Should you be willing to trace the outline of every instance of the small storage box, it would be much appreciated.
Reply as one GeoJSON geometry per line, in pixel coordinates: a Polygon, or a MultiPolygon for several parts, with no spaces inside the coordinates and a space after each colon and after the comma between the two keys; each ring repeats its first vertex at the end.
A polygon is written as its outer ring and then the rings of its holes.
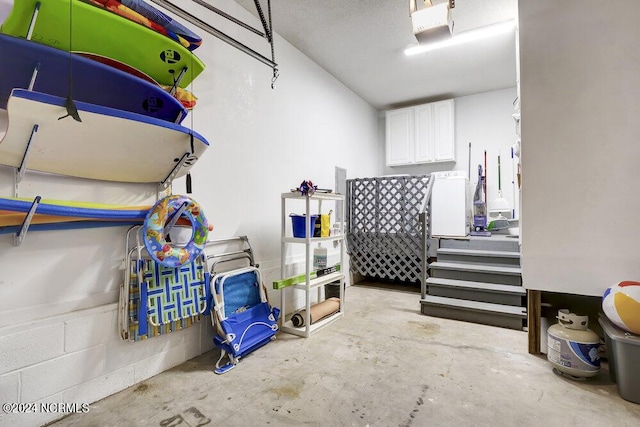
{"type": "MultiPolygon", "coordinates": [[[[293,236],[299,238],[305,238],[306,236],[305,230],[306,216],[302,215],[290,214],[292,222],[293,236]]],[[[309,235],[313,238],[316,220],[318,217],[318,215],[310,215],[309,235]]]]}
{"type": "Polygon", "coordinates": [[[617,384],[619,393],[623,399],[636,403],[640,403],[640,362],[640,336],[625,331],[619,328],[615,325],[604,315],[600,314],[598,320],[604,332],[610,376],[611,380],[617,384]]]}

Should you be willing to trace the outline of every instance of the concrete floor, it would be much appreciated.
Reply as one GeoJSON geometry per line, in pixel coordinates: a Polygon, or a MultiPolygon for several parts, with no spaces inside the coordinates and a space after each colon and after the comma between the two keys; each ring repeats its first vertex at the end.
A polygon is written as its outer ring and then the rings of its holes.
{"type": "Polygon", "coordinates": [[[207,353],[124,391],[92,404],[89,413],[72,415],[54,424],[58,426],[219,426],[464,426],[640,426],[640,405],[622,400],[605,370],[592,380],[577,382],[555,375],[546,358],[527,354],[527,336],[525,332],[428,317],[420,314],[419,293],[357,285],[346,289],[346,316],[307,340],[280,332],[277,339],[243,359],[235,369],[223,375],[215,375],[212,370],[218,355],[217,350],[207,353]]]}

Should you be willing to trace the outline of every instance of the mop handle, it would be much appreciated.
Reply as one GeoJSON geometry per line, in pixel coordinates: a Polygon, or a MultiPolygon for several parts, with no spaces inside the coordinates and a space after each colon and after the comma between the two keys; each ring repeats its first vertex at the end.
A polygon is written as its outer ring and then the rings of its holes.
{"type": "Polygon", "coordinates": [[[468,177],[469,181],[471,181],[471,177],[470,173],[471,169],[471,142],[469,142],[468,157],[468,177]]]}
{"type": "Polygon", "coordinates": [[[516,192],[515,188],[516,182],[515,173],[515,168],[514,161],[515,163],[514,153],[514,149],[512,145],[511,150],[512,172],[512,185],[513,201],[512,218],[515,219],[516,209],[515,210],[516,204],[516,192]]]}
{"type": "Polygon", "coordinates": [[[501,165],[500,156],[500,152],[498,149],[498,190],[500,193],[501,189],[501,165]]]}
{"type": "Polygon", "coordinates": [[[486,204],[487,196],[487,152],[488,151],[484,150],[484,181],[483,185],[484,193],[485,198],[484,199],[486,204]]]}

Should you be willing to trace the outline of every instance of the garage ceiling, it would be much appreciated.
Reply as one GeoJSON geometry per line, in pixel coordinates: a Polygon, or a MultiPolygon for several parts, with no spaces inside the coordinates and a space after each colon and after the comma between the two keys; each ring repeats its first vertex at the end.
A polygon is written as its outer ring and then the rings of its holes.
{"type": "MultiPolygon", "coordinates": [[[[413,35],[408,0],[271,0],[272,19],[274,31],[293,45],[373,106],[381,110],[412,104],[467,95],[516,86],[515,30],[492,38],[412,56],[404,55],[405,48],[417,42],[413,35]]],[[[508,20],[517,20],[517,0],[457,0],[451,14],[454,24],[454,34],[508,20]]],[[[245,8],[257,16],[253,0],[235,0],[245,8]]],[[[267,0],[260,0],[265,11],[267,0]]],[[[435,5],[443,0],[434,0],[435,5]]]]}

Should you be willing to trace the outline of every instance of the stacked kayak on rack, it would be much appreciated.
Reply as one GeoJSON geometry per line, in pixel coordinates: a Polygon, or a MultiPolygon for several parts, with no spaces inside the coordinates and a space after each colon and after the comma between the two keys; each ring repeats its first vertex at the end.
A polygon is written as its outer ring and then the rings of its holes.
{"type": "Polygon", "coordinates": [[[3,54],[0,70],[0,114],[9,118],[0,122],[0,164],[12,167],[23,165],[28,169],[83,178],[123,182],[157,182],[185,175],[209,145],[205,138],[180,124],[188,114],[186,106],[193,106],[195,98],[184,89],[204,70],[204,64],[191,52],[202,42],[198,36],[140,0],[17,0],[0,28],[0,50],[3,54]],[[145,16],[165,17],[161,24],[145,16]],[[183,94],[182,102],[175,94],[183,94]]]}

